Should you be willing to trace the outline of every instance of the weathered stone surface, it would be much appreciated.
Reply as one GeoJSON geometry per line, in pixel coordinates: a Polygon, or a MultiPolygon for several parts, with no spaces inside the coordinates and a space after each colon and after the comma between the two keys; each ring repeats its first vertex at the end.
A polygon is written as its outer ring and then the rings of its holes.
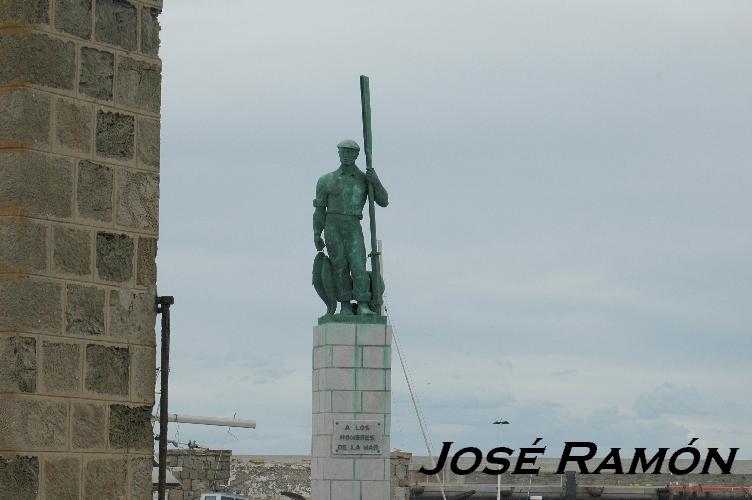
{"type": "Polygon", "coordinates": [[[124,289],[110,291],[109,302],[110,312],[110,335],[151,345],[155,344],[155,323],[156,317],[155,302],[156,298],[153,289],[143,293],[133,293],[124,289]]]}
{"type": "Polygon", "coordinates": [[[0,269],[22,272],[30,271],[46,271],[47,257],[46,245],[47,241],[47,226],[25,219],[14,219],[0,218],[0,269]]]}
{"type": "Polygon", "coordinates": [[[48,457],[44,461],[44,475],[43,480],[46,496],[52,497],[56,500],[78,500],[80,496],[81,459],[77,457],[48,457]]]}
{"type": "Polygon", "coordinates": [[[112,199],[113,189],[113,173],[111,168],[87,161],[79,161],[77,196],[77,206],[79,215],[88,218],[104,222],[110,222],[112,218],[113,203],[112,199]]]}
{"type": "Polygon", "coordinates": [[[84,466],[84,487],[83,496],[84,500],[100,500],[104,499],[123,500],[126,498],[126,492],[127,462],[125,458],[100,458],[88,460],[84,466]]]}
{"type": "Polygon", "coordinates": [[[116,224],[123,226],[156,233],[158,229],[159,191],[159,176],[140,172],[124,171],[117,176],[117,199],[116,224]]]}
{"type": "MultiPolygon", "coordinates": [[[[23,88],[8,91],[0,91],[0,144],[48,145],[50,140],[50,97],[44,93],[23,88]]],[[[0,54],[3,49],[0,45],[0,54]]],[[[0,69],[4,65],[0,64],[0,69]]]]}
{"type": "Polygon", "coordinates": [[[90,39],[92,31],[92,21],[91,17],[92,7],[92,0],[55,0],[55,27],[59,30],[81,38],[90,39]]]}
{"type": "Polygon", "coordinates": [[[4,57],[3,62],[0,66],[0,83],[23,82],[61,89],[74,90],[75,74],[75,48],[74,43],[51,37],[45,34],[33,33],[27,33],[21,36],[13,34],[0,34],[0,52],[4,57]]]}
{"type": "Polygon", "coordinates": [[[134,118],[133,116],[110,112],[106,112],[99,110],[97,117],[96,140],[96,153],[102,156],[124,160],[129,160],[133,158],[134,154],[134,118]]]}
{"type": "Polygon", "coordinates": [[[152,460],[148,458],[135,458],[130,461],[130,482],[131,500],[152,500],[152,460]]]}
{"type": "Polygon", "coordinates": [[[70,217],[72,213],[72,198],[73,188],[72,165],[68,160],[30,151],[21,153],[8,151],[4,152],[0,151],[0,205],[12,208],[19,214],[38,216],[70,217]]]}
{"type": "Polygon", "coordinates": [[[88,104],[80,104],[64,99],[57,99],[56,104],[56,139],[58,144],[68,149],[88,154],[91,150],[91,137],[93,114],[92,106],[88,104]]]}
{"type": "Polygon", "coordinates": [[[157,271],[156,263],[157,247],[157,238],[139,237],[138,242],[136,265],[136,281],[139,286],[152,286],[156,285],[157,271]]]}
{"type": "Polygon", "coordinates": [[[104,309],[105,299],[105,291],[98,288],[73,284],[68,284],[67,289],[66,330],[69,335],[82,335],[89,336],[104,335],[105,331],[104,309]]]}
{"type": "Polygon", "coordinates": [[[10,336],[0,336],[0,392],[19,392],[32,393],[36,391],[37,368],[36,355],[36,340],[32,337],[10,336]]]}
{"type": "Polygon", "coordinates": [[[109,52],[86,47],[82,47],[80,54],[80,63],[79,92],[84,95],[98,99],[112,101],[113,97],[114,75],[114,54],[109,52]]]}
{"type": "Polygon", "coordinates": [[[131,380],[131,399],[154,404],[156,369],[156,350],[152,347],[131,347],[131,364],[130,368],[131,380]]]}
{"type": "Polygon", "coordinates": [[[116,102],[125,106],[158,113],[160,109],[161,95],[161,68],[158,64],[154,64],[126,57],[120,57],[118,65],[116,91],[116,102]]]}
{"type": "Polygon", "coordinates": [[[72,422],[71,435],[72,447],[75,449],[96,449],[103,450],[106,446],[107,431],[106,426],[106,407],[102,405],[74,402],[72,405],[72,422]]]}
{"type": "Polygon", "coordinates": [[[59,333],[61,326],[61,287],[59,283],[28,279],[0,281],[0,331],[36,331],[54,333],[59,333]]]}
{"type": "Polygon", "coordinates": [[[129,374],[129,350],[125,348],[88,344],[86,348],[86,367],[85,384],[87,390],[97,393],[124,396],[128,396],[129,374]]]}
{"type": "Polygon", "coordinates": [[[65,449],[67,442],[67,404],[51,401],[24,399],[17,400],[7,399],[0,399],[0,449],[35,449],[42,448],[52,451],[65,449]]]}
{"type": "Polygon", "coordinates": [[[79,344],[61,343],[43,341],[42,346],[42,381],[43,390],[47,392],[66,392],[77,391],[81,389],[81,348],[79,344]]]}
{"type": "Polygon", "coordinates": [[[128,281],[133,276],[133,266],[134,244],[133,239],[124,234],[118,234],[103,232],[98,232],[96,240],[96,265],[99,278],[111,281],[120,282],[128,281]]]}
{"type": "Polygon", "coordinates": [[[36,500],[39,488],[39,459],[35,456],[26,456],[12,455],[10,456],[0,456],[0,499],[36,500]]]}
{"type": "Polygon", "coordinates": [[[91,273],[91,234],[89,230],[83,229],[78,229],[71,227],[57,225],[53,227],[53,248],[52,267],[52,271],[78,275],[87,275],[91,273]]]}
{"type": "Polygon", "coordinates": [[[117,449],[124,449],[142,451],[151,451],[153,448],[153,438],[151,420],[151,406],[142,406],[134,407],[118,404],[110,405],[109,432],[109,442],[110,448],[117,449]]]}
{"type": "Polygon", "coordinates": [[[143,117],[139,117],[138,121],[137,154],[139,162],[147,166],[159,168],[160,162],[160,121],[153,119],[143,117]]]}
{"type": "Polygon", "coordinates": [[[147,55],[157,56],[159,50],[160,42],[159,38],[160,28],[158,17],[161,12],[158,8],[143,7],[141,13],[141,52],[147,55]]]}
{"type": "Polygon", "coordinates": [[[135,7],[125,0],[96,0],[96,22],[95,35],[97,41],[107,43],[121,47],[128,50],[136,50],[136,42],[137,12],[135,7]]]}
{"type": "Polygon", "coordinates": [[[48,0],[5,0],[0,3],[0,23],[6,23],[13,24],[18,23],[41,24],[47,24],[49,19],[49,13],[48,0]]]}

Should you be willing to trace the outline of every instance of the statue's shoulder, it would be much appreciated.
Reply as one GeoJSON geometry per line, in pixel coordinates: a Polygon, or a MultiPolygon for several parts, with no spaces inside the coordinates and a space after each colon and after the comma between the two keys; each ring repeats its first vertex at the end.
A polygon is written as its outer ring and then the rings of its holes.
{"type": "Polygon", "coordinates": [[[318,181],[317,182],[317,186],[326,186],[335,175],[337,173],[337,169],[333,171],[329,172],[319,177],[318,181]]]}

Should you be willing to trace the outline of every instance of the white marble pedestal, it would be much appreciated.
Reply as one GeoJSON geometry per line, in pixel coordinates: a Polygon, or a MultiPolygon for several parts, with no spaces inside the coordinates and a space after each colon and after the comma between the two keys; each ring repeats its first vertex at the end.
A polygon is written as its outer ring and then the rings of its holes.
{"type": "Polygon", "coordinates": [[[390,490],[391,338],[391,328],[384,324],[360,324],[331,322],[314,327],[313,340],[313,362],[312,409],[313,417],[311,466],[312,500],[389,500],[390,490]]]}

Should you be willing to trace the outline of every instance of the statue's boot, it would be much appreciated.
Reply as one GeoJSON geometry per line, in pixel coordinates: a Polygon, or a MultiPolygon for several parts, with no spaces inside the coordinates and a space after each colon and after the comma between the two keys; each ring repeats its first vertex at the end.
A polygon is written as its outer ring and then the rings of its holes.
{"type": "Polygon", "coordinates": [[[347,302],[341,302],[340,305],[340,310],[338,314],[337,312],[338,315],[349,316],[354,314],[353,311],[351,303],[349,301],[347,302]]]}
{"type": "Polygon", "coordinates": [[[375,311],[374,313],[365,302],[359,302],[357,308],[357,315],[375,315],[375,311]]]}

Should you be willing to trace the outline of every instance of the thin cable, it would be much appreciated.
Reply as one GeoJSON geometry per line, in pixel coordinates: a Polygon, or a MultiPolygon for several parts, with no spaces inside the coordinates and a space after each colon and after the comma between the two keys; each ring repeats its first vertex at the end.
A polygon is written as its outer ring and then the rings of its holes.
{"type": "MultiPolygon", "coordinates": [[[[432,468],[436,467],[431,448],[431,442],[422,412],[417,401],[417,396],[410,376],[406,364],[406,356],[404,356],[397,337],[395,325],[389,312],[388,301],[384,294],[384,307],[389,323],[392,327],[392,336],[406,381],[411,399],[415,410],[419,425],[428,453],[432,468]]],[[[437,478],[443,500],[447,500],[444,488],[443,482],[437,475],[437,478]]]]}

